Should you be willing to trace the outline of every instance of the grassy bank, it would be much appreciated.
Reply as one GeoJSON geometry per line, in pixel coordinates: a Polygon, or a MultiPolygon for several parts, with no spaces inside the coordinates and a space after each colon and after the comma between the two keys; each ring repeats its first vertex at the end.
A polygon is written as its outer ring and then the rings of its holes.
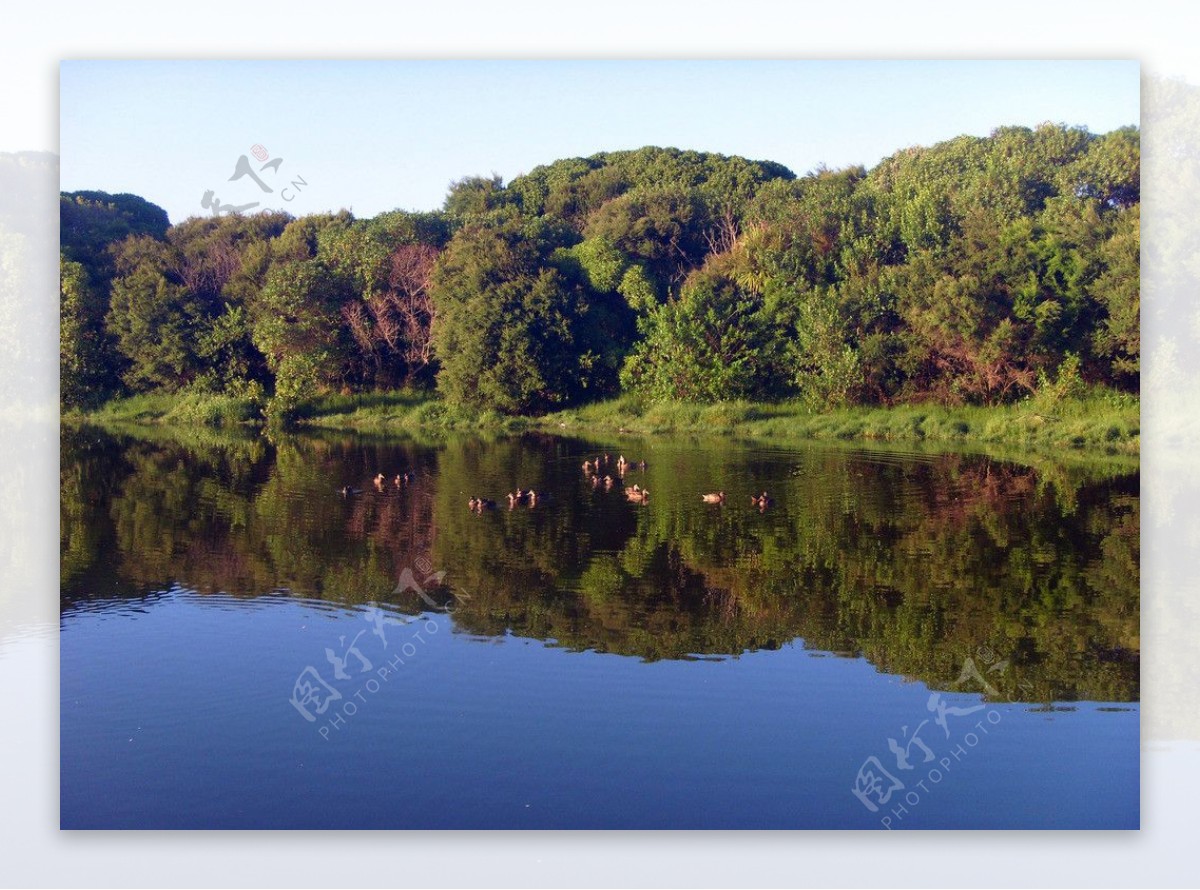
{"type": "MultiPolygon", "coordinates": [[[[457,410],[426,391],[400,391],[320,396],[300,405],[293,421],[295,428],[408,433],[470,432],[517,433],[536,427],[538,422],[530,418],[510,417],[491,411],[457,410]]],[[[187,392],[178,394],[147,394],[112,400],[94,411],[75,411],[63,415],[64,421],[93,423],[101,426],[126,424],[256,428],[264,425],[263,406],[256,401],[229,396],[187,392]]]]}
{"type": "MultiPolygon", "coordinates": [[[[1033,399],[998,407],[922,405],[848,408],[817,414],[798,404],[733,402],[708,405],[649,403],[628,396],[536,418],[508,417],[493,411],[479,412],[455,408],[426,393],[410,391],[321,396],[304,405],[296,417],[296,427],[378,433],[517,433],[534,429],[579,435],[628,434],[647,436],[681,434],[779,442],[825,440],[999,446],[1043,450],[1083,450],[1107,454],[1138,455],[1140,446],[1140,411],[1137,397],[1098,388],[1065,400],[1033,399]]],[[[224,396],[184,395],[144,395],[115,401],[81,418],[95,423],[190,424],[223,427],[261,424],[261,409],[252,402],[224,396]]]]}
{"type": "Polygon", "coordinates": [[[164,424],[218,427],[255,426],[261,424],[261,409],[255,402],[230,396],[193,392],[174,394],[146,394],[113,400],[93,411],[75,411],[63,414],[64,422],[85,421],[102,425],[113,424],[164,424]]]}
{"type": "Polygon", "coordinates": [[[1140,448],[1140,411],[1137,397],[1098,389],[1079,397],[1048,403],[1031,400],[997,407],[947,406],[928,404],[887,407],[853,407],[818,414],[792,403],[763,404],[740,402],[705,405],[646,403],[628,397],[555,414],[541,420],[542,425],[573,431],[604,431],[649,435],[672,434],[725,435],[754,440],[855,440],[995,445],[1050,450],[1094,450],[1109,454],[1137,455],[1140,448]]]}

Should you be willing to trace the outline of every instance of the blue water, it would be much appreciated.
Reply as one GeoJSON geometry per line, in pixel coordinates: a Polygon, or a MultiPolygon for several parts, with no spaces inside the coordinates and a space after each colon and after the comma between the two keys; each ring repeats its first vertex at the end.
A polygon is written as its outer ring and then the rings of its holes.
{"type": "MultiPolygon", "coordinates": [[[[274,596],[249,602],[173,591],[136,603],[100,603],[64,616],[62,634],[62,823],[64,828],[879,828],[890,814],[892,828],[1136,828],[1138,824],[1138,706],[1074,705],[1049,712],[1030,705],[993,703],[956,725],[951,740],[931,722],[922,734],[937,757],[952,760],[935,785],[918,751],[910,789],[873,814],[850,791],[859,766],[872,754],[889,765],[887,738],[929,717],[927,686],[882,674],[861,658],[833,657],[796,643],[735,658],[645,662],[633,657],[572,651],[509,636],[486,640],[454,631],[450,616],[429,613],[404,626],[386,625],[387,651],[358,611],[274,596]],[[295,677],[308,665],[328,668],[323,651],[365,628],[359,647],[374,669],[351,663],[343,699],[310,724],[290,702],[295,677]],[[370,692],[364,683],[391,662],[393,671],[370,692]]],[[[965,709],[983,699],[962,693],[949,698],[965,709]]]]}
{"type": "Polygon", "coordinates": [[[207,444],[121,439],[96,433],[63,436],[61,635],[61,823],[64,828],[1135,828],[1139,825],[1138,478],[1120,466],[1036,469],[977,456],[627,440],[612,446],[649,462],[608,489],[596,486],[580,466],[607,446],[546,436],[422,445],[356,439],[222,440],[207,444]],[[538,504],[473,513],[466,501],[521,485],[543,492],[538,504]],[[415,472],[411,485],[372,485],[382,470],[415,472]],[[636,483],[653,491],[649,503],[630,502],[620,488],[636,483]],[[703,504],[700,492],[727,489],[725,506],[703,504]],[[770,506],[750,505],[750,493],[770,488],[770,506]]]}

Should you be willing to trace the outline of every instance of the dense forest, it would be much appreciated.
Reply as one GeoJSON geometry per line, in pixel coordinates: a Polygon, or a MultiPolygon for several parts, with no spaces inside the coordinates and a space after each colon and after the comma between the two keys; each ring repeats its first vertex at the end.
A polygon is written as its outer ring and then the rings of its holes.
{"type": "Polygon", "coordinates": [[[820,169],[799,177],[779,164],[669,148],[645,148],[556,161],[505,183],[498,177],[469,177],[452,184],[440,212],[391,212],[360,220],[345,212],[295,218],[279,212],[188,219],[172,227],[164,210],[136,196],[77,191],[61,195],[61,391],[64,407],[91,408],[122,394],[189,391],[231,396],[261,407],[268,420],[287,421],[313,394],[433,387],[452,406],[531,415],[631,392],[654,401],[797,400],[813,409],[920,402],[991,405],[1014,401],[1043,387],[1099,385],[1136,392],[1139,378],[1140,131],[1133,127],[1096,135],[1084,129],[1048,124],[898,151],[872,168],[820,169]]]}

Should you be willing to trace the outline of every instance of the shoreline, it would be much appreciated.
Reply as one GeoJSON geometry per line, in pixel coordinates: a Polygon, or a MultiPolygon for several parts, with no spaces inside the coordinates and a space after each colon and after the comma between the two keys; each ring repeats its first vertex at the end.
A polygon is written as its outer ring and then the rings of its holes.
{"type": "MultiPolygon", "coordinates": [[[[795,403],[732,402],[708,404],[648,403],[626,396],[533,418],[455,408],[428,393],[408,391],[322,396],[304,405],[288,432],[338,432],[410,435],[478,434],[511,435],[532,432],[579,435],[656,437],[682,435],[750,442],[796,443],[817,442],[912,444],[950,448],[979,447],[1027,450],[1047,455],[1069,451],[1075,457],[1140,459],[1140,403],[1136,396],[1105,390],[1047,405],[1034,399],[992,407],[923,404],[880,407],[850,407],[828,412],[812,412],[795,403]]],[[[266,429],[256,403],[229,397],[188,393],[143,395],[114,400],[93,411],[64,413],[62,423],[238,428],[250,431],[266,429]]]]}

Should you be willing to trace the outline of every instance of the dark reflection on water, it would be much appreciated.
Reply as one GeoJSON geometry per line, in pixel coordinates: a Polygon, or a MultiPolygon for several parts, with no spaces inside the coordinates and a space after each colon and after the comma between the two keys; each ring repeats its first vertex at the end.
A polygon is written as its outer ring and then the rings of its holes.
{"type": "Polygon", "coordinates": [[[1036,470],[979,456],[926,456],[820,448],[773,450],[676,442],[622,442],[607,451],[649,463],[624,478],[652,492],[645,505],[589,484],[581,463],[604,453],[605,446],[546,435],[498,441],[463,440],[436,447],[342,439],[230,440],[213,447],[114,438],[90,430],[63,433],[62,592],[64,612],[104,599],[146,597],[179,583],[202,593],[248,598],[280,593],[343,604],[388,603],[411,613],[429,607],[413,592],[396,591],[403,570],[425,562],[445,579],[426,594],[439,602],[462,593],[454,624],[474,634],[527,636],[569,648],[634,655],[647,659],[734,655],[802,640],[807,647],[866,658],[879,669],[942,687],[958,678],[964,654],[985,646],[1009,658],[1007,697],[1028,701],[1137,701],[1139,674],[1138,479],[1136,473],[1089,480],[1087,474],[1036,470]],[[503,495],[519,487],[542,493],[537,506],[509,508],[503,495]],[[471,496],[492,498],[499,507],[479,514],[467,509],[471,496]],[[728,495],[723,506],[702,504],[699,493],[721,489],[728,495]],[[749,496],[766,489],[774,501],[764,512],[751,505],[749,496]],[[393,476],[412,471],[413,482],[396,487],[393,476]],[[380,491],[371,482],[378,471],[388,479],[380,491]],[[363,491],[347,497],[337,491],[347,484],[363,491]]]}

